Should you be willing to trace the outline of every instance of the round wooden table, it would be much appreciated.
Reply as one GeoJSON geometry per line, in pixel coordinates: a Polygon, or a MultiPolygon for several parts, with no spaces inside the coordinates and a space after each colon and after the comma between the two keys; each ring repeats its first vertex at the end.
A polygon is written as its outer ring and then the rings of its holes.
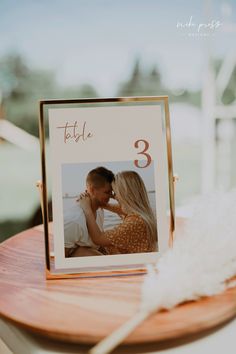
{"type": "MultiPolygon", "coordinates": [[[[4,318],[21,327],[47,337],[69,342],[93,344],[104,338],[138,311],[140,298],[140,290],[144,275],[95,278],[45,280],[44,239],[42,225],[25,231],[7,240],[0,245],[0,315],[4,318]]],[[[125,340],[124,344],[132,344],[154,342],[168,343],[172,340],[187,338],[191,339],[195,335],[203,334],[207,331],[233,318],[236,312],[236,288],[232,288],[223,294],[195,302],[186,303],[170,311],[163,311],[152,316],[146,320],[130,335],[125,340]]]]}

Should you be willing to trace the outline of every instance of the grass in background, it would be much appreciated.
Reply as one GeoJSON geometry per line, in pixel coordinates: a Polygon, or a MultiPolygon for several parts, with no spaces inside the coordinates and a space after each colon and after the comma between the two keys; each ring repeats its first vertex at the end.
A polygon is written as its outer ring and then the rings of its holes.
{"type": "Polygon", "coordinates": [[[0,177],[0,241],[24,229],[27,225],[28,221],[35,212],[39,204],[39,198],[36,186],[36,182],[40,177],[40,155],[39,151],[27,151],[7,143],[0,143],[0,164],[1,168],[0,177]]]}

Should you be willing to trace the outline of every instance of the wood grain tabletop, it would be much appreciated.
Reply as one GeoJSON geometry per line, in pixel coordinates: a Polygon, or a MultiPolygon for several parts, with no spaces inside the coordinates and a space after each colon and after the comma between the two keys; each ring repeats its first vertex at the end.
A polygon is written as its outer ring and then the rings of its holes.
{"type": "MultiPolygon", "coordinates": [[[[7,240],[0,245],[0,315],[16,324],[36,333],[49,337],[71,342],[92,344],[97,342],[105,337],[136,313],[139,307],[140,291],[144,275],[110,277],[46,280],[45,275],[44,242],[43,228],[39,226],[25,231],[7,240]]],[[[223,294],[195,302],[189,302],[179,306],[170,311],[163,311],[153,315],[146,320],[130,335],[125,340],[125,344],[161,341],[182,337],[205,331],[222,323],[234,317],[236,313],[236,288],[232,288],[223,294]]]]}

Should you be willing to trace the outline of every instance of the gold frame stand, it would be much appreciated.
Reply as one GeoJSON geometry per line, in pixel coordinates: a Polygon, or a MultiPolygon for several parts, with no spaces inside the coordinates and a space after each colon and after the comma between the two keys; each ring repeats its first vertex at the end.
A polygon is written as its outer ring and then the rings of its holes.
{"type": "MultiPolygon", "coordinates": [[[[70,274],[61,274],[57,275],[50,272],[50,267],[48,270],[46,267],[46,277],[48,280],[52,279],[71,278],[84,277],[111,276],[115,274],[117,275],[122,274],[124,274],[124,271],[115,271],[90,273],[70,274]]],[[[43,218],[43,184],[41,180],[36,181],[36,187],[38,188],[39,194],[40,203],[42,215],[43,218]]],[[[170,227],[169,235],[169,239],[168,243],[170,248],[172,248],[174,243],[174,239],[175,223],[174,221],[174,225],[170,224],[170,225],[174,226],[174,228],[170,227]]],[[[175,173],[173,176],[174,192],[174,196],[176,192],[176,185],[179,180],[179,176],[175,173]]],[[[136,270],[132,270],[132,274],[139,274],[146,273],[146,269],[138,269],[136,270]]],[[[54,251],[50,251],[49,250],[50,258],[54,259],[55,255],[54,256],[54,251]]]]}
{"type": "Polygon", "coordinates": [[[150,104],[160,102],[163,104],[163,110],[165,115],[165,119],[167,152],[168,176],[169,186],[170,217],[169,226],[169,233],[168,246],[172,247],[174,242],[175,220],[175,186],[178,179],[177,175],[173,175],[172,149],[171,144],[170,118],[168,96],[145,96],[141,97],[127,97],[105,98],[81,99],[43,100],[39,102],[39,121],[40,143],[41,158],[42,180],[37,181],[36,185],[37,185],[39,191],[40,201],[44,227],[46,270],[46,279],[52,279],[78,277],[112,276],[116,274],[134,274],[147,272],[144,265],[142,269],[134,269],[117,270],[103,271],[78,273],[72,274],[51,272],[53,266],[53,262],[55,259],[53,250],[50,250],[52,242],[49,238],[49,224],[47,191],[46,174],[46,163],[45,132],[44,109],[49,105],[56,105],[89,104],[99,105],[102,104],[113,104],[148,103],[150,104]]]}

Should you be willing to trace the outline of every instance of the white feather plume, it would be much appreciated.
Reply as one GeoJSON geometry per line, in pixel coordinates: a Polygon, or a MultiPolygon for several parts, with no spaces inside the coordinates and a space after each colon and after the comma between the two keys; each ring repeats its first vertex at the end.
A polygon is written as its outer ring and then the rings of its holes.
{"type": "Polygon", "coordinates": [[[150,270],[144,281],[142,289],[142,307],[149,312],[155,311],[161,309],[169,309],[187,300],[195,300],[201,297],[215,295],[225,290],[227,286],[225,281],[236,275],[236,190],[229,193],[219,193],[200,199],[197,204],[192,218],[187,223],[182,235],[177,236],[173,248],[168,250],[160,259],[156,265],[157,273],[154,268],[150,270]]]}
{"type": "Polygon", "coordinates": [[[88,353],[92,354],[103,354],[108,353],[125,338],[128,334],[132,332],[136,326],[152,313],[164,309],[170,309],[185,301],[196,300],[201,297],[212,296],[224,291],[227,287],[236,286],[236,281],[230,282],[226,282],[236,274],[236,190],[229,193],[217,193],[209,197],[201,198],[196,205],[195,211],[191,219],[186,222],[185,227],[182,234],[177,235],[173,248],[168,250],[158,261],[155,266],[149,266],[142,288],[142,299],[139,312],[116,331],[98,344],[88,353]]]}

